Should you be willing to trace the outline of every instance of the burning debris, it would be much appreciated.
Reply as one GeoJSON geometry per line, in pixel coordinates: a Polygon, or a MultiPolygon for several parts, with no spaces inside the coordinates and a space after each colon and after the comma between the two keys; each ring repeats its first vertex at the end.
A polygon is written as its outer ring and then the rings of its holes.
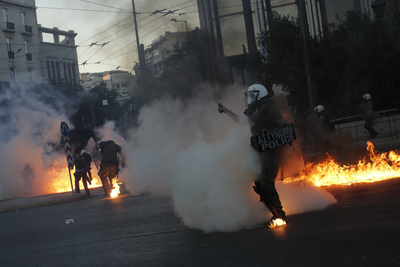
{"type": "Polygon", "coordinates": [[[304,169],[298,174],[284,180],[284,183],[301,182],[310,183],[316,187],[320,187],[336,185],[349,185],[357,183],[370,183],[395,178],[400,176],[400,156],[394,151],[386,152],[378,154],[376,153],[374,144],[368,140],[367,145],[367,150],[369,153],[369,160],[364,159],[360,160],[357,165],[344,165],[342,166],[337,163],[328,155],[328,159],[321,163],[307,163],[304,169]]]}
{"type": "Polygon", "coordinates": [[[277,227],[286,225],[286,221],[279,218],[271,221],[270,222],[268,225],[269,228],[275,228],[277,227]]]}
{"type": "MultiPolygon", "coordinates": [[[[70,176],[69,178],[68,168],[67,164],[66,164],[62,166],[57,166],[57,164],[52,164],[49,168],[45,176],[51,178],[52,181],[48,189],[49,193],[71,192],[70,176]]],[[[93,177],[93,179],[90,185],[87,186],[90,188],[96,188],[101,186],[101,181],[97,177],[93,177]]],[[[82,181],[79,182],[82,183],[82,181]]]]}
{"type": "Polygon", "coordinates": [[[110,195],[111,198],[115,198],[120,195],[120,186],[117,180],[116,179],[112,179],[112,186],[113,190],[112,188],[110,195]]]}

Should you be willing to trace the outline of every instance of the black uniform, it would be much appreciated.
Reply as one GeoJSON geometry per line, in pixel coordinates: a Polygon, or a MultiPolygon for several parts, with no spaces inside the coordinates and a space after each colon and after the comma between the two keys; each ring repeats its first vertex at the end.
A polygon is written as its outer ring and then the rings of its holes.
{"type": "Polygon", "coordinates": [[[112,179],[118,175],[119,171],[119,162],[117,153],[121,154],[121,150],[122,150],[120,146],[114,142],[110,140],[98,143],[101,150],[102,158],[100,166],[100,169],[98,174],[101,179],[104,191],[106,196],[110,196],[112,185],[112,179]]]}
{"type": "Polygon", "coordinates": [[[260,178],[255,183],[254,189],[256,193],[260,195],[260,200],[264,202],[273,215],[272,220],[279,218],[286,220],[285,212],[283,210],[280,199],[275,187],[275,180],[277,177],[282,159],[283,152],[280,146],[269,150],[261,152],[257,143],[257,138],[267,132],[271,132],[285,126],[286,122],[285,120],[277,108],[268,104],[264,101],[260,101],[249,105],[244,114],[247,116],[250,123],[250,129],[252,134],[251,141],[252,147],[256,149],[258,152],[262,166],[260,178]]]}
{"type": "Polygon", "coordinates": [[[89,183],[90,185],[92,180],[91,169],[91,165],[92,159],[90,155],[86,152],[82,153],[81,156],[82,156],[84,160],[85,166],[87,172],[89,183]]]}
{"type": "Polygon", "coordinates": [[[368,137],[371,138],[375,138],[378,134],[372,125],[373,125],[373,121],[376,116],[377,118],[377,116],[373,109],[373,104],[371,99],[364,101],[360,104],[360,109],[362,113],[361,116],[365,121],[364,127],[368,132],[370,136],[368,137]]]}
{"type": "MultiPolygon", "coordinates": [[[[244,112],[248,119],[252,135],[250,139],[251,146],[257,151],[260,159],[261,167],[261,171],[259,177],[255,180],[254,191],[260,196],[260,200],[266,205],[273,215],[270,223],[274,224],[275,219],[281,219],[286,221],[286,216],[284,211],[278,194],[275,187],[275,180],[293,175],[304,168],[304,162],[299,143],[291,117],[289,108],[285,97],[281,95],[270,97],[265,96],[259,100],[260,89],[264,89],[261,86],[255,85],[248,88],[246,94],[248,107],[244,112]]],[[[218,109],[220,113],[225,112],[236,122],[241,123],[242,121],[239,116],[219,104],[218,109]]]]}
{"type": "Polygon", "coordinates": [[[73,159],[73,162],[75,166],[75,171],[74,175],[75,179],[75,191],[76,193],[80,193],[80,189],[79,182],[82,178],[82,182],[84,186],[86,194],[89,195],[91,195],[90,194],[87,183],[88,181],[87,171],[86,171],[84,158],[81,156],[75,155],[73,159]]]}

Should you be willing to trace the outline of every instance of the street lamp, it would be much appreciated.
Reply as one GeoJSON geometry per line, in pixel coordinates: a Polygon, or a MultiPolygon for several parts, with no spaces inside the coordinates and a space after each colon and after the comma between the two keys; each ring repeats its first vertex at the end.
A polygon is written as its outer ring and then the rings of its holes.
{"type": "Polygon", "coordinates": [[[303,49],[304,53],[305,67],[307,79],[308,94],[310,110],[312,111],[318,102],[318,91],[316,86],[315,77],[314,66],[313,61],[311,55],[311,41],[310,37],[308,20],[307,15],[305,0],[298,0],[297,2],[298,6],[299,14],[300,29],[302,33],[303,49]]]}
{"type": "Polygon", "coordinates": [[[375,15],[377,19],[382,19],[384,16],[385,9],[386,3],[384,1],[380,0],[376,0],[371,5],[371,7],[374,11],[375,15]]]}
{"type": "Polygon", "coordinates": [[[171,19],[171,21],[178,22],[184,22],[186,27],[186,32],[188,32],[188,30],[187,21],[182,21],[174,19],[171,19]]]}

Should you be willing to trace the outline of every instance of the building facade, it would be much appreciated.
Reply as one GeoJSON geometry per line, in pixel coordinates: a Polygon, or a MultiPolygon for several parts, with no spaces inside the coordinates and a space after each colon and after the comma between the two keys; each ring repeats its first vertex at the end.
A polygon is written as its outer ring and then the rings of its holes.
{"type": "MultiPolygon", "coordinates": [[[[154,40],[150,46],[146,49],[144,51],[145,64],[148,71],[150,71],[155,77],[159,77],[162,73],[169,58],[173,55],[176,48],[180,48],[186,40],[188,32],[170,32],[166,31],[165,34],[154,40]]],[[[139,64],[134,66],[135,72],[139,72],[139,64]]]]}
{"type": "Polygon", "coordinates": [[[74,85],[79,85],[79,72],[76,47],[75,42],[75,38],[77,34],[72,31],[63,31],[56,28],[46,28],[39,25],[38,29],[40,38],[40,59],[42,75],[45,79],[56,82],[62,82],[74,85]],[[51,36],[45,40],[44,35],[51,36]]]}
{"type": "Polygon", "coordinates": [[[0,6],[2,14],[2,20],[0,36],[0,87],[14,87],[17,82],[25,84],[31,84],[40,81],[41,68],[40,67],[40,41],[36,13],[35,0],[15,0],[13,1],[0,1],[0,6]]]}
{"type": "Polygon", "coordinates": [[[36,11],[35,0],[0,0],[0,7],[2,14],[2,19],[0,35],[0,88],[10,87],[14,88],[18,84],[22,86],[31,86],[34,84],[40,84],[50,80],[59,82],[65,81],[77,85],[79,84],[79,74],[76,47],[74,40],[76,34],[72,31],[61,31],[56,28],[45,28],[38,25],[36,11]],[[48,35],[52,37],[52,41],[45,40],[42,35],[48,35]],[[63,37],[60,41],[60,36],[63,37]]]}
{"type": "Polygon", "coordinates": [[[134,92],[134,88],[136,83],[136,79],[135,76],[128,72],[124,71],[115,70],[113,71],[104,72],[96,73],[80,73],[80,79],[81,85],[84,89],[84,90],[88,91],[104,82],[108,90],[114,90],[118,93],[117,99],[120,103],[130,98],[134,92]]]}

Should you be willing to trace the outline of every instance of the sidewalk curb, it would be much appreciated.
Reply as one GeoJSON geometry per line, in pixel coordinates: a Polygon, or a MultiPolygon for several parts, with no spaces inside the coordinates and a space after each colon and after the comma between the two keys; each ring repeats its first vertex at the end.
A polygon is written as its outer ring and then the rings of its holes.
{"type": "Polygon", "coordinates": [[[85,194],[84,195],[80,195],[50,200],[43,201],[35,203],[20,205],[3,208],[0,208],[0,213],[10,212],[13,211],[17,211],[25,209],[40,207],[53,205],[58,204],[65,203],[82,200],[91,197],[85,194]]]}

